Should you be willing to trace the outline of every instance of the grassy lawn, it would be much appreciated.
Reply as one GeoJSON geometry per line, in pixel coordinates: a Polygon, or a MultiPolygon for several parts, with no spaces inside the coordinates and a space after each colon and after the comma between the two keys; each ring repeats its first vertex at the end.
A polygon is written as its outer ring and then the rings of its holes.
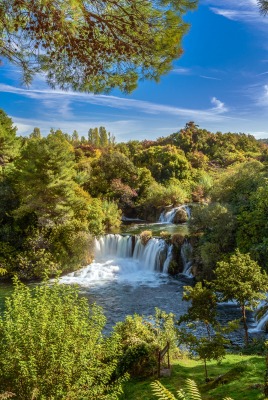
{"type": "MultiPolygon", "coordinates": [[[[171,377],[164,377],[160,379],[161,383],[165,385],[173,394],[176,394],[176,390],[183,387],[185,379],[188,378],[195,380],[198,385],[204,400],[219,400],[226,396],[231,397],[235,400],[260,400],[265,398],[259,385],[262,385],[264,380],[265,364],[264,357],[254,355],[252,356],[228,355],[220,365],[215,362],[208,362],[208,369],[209,375],[213,380],[208,383],[204,383],[204,368],[201,362],[186,358],[181,359],[173,363],[171,377]],[[223,374],[222,382],[215,382],[215,379],[223,374]]],[[[157,378],[149,378],[147,379],[132,379],[124,385],[124,393],[119,400],[155,400],[156,398],[152,393],[150,383],[157,378]]]]}

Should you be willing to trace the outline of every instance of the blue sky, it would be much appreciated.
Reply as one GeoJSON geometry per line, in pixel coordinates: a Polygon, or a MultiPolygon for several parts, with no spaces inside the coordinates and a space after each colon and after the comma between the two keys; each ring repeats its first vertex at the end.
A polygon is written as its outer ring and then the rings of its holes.
{"type": "Polygon", "coordinates": [[[181,129],[187,121],[193,121],[203,128],[216,132],[243,132],[252,134],[257,138],[268,138],[268,18],[260,15],[255,0],[200,0],[198,11],[187,14],[186,19],[192,26],[183,41],[184,55],[174,63],[174,68],[169,74],[162,77],[160,83],[149,81],[141,82],[137,90],[127,96],[117,91],[107,95],[99,95],[54,91],[46,86],[43,79],[38,77],[28,89],[20,85],[20,71],[4,62],[0,69],[0,105],[12,118],[17,127],[19,135],[28,135],[36,125],[45,136],[52,127],[61,129],[65,132],[72,133],[75,128],[80,135],[86,136],[89,128],[97,126],[105,126],[116,138],[117,142],[133,139],[155,139],[161,136],[166,136],[181,129]]]}

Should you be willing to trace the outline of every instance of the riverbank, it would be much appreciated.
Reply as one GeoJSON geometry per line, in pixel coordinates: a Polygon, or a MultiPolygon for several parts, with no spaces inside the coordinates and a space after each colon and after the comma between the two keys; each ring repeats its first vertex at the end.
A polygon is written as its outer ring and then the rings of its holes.
{"type": "MultiPolygon", "coordinates": [[[[175,395],[177,390],[183,388],[186,378],[195,380],[203,397],[204,400],[221,400],[225,397],[229,397],[235,400],[264,400],[266,396],[262,393],[265,373],[265,362],[264,357],[257,355],[246,356],[229,354],[220,364],[214,361],[208,362],[208,370],[211,381],[207,383],[204,382],[204,368],[201,362],[185,357],[172,363],[172,372],[170,377],[164,377],[159,379],[162,384],[175,395]],[[218,379],[220,375],[223,379],[218,379]]],[[[139,379],[132,379],[124,384],[124,393],[119,400],[156,400],[156,396],[154,396],[150,384],[158,378],[139,379]]]]}

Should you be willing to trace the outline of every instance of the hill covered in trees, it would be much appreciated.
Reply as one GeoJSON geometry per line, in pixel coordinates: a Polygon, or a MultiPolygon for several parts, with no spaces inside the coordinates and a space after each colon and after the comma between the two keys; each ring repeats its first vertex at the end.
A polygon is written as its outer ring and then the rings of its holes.
{"type": "Polygon", "coordinates": [[[266,143],[256,140],[253,136],[241,133],[212,133],[190,122],[180,131],[153,141],[149,140],[116,143],[115,138],[103,127],[89,129],[87,135],[81,136],[75,131],[71,135],[58,130],[52,130],[43,136],[38,127],[26,138],[17,135],[11,119],[1,110],[0,117],[0,161],[1,165],[0,212],[1,223],[0,234],[0,265],[10,276],[16,273],[27,279],[41,277],[45,268],[52,276],[58,271],[75,270],[92,259],[92,239],[102,233],[118,231],[122,215],[155,221],[165,206],[186,203],[197,203],[200,207],[194,207],[190,225],[192,241],[194,245],[194,262],[197,274],[208,276],[224,254],[233,252],[237,246],[244,252],[248,252],[266,269],[268,230],[266,222],[266,189],[268,147],[266,143]]]}

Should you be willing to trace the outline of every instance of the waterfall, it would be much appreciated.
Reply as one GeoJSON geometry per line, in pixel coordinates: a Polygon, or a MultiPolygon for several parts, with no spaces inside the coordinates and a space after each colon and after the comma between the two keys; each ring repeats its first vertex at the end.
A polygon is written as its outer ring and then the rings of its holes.
{"type": "Polygon", "coordinates": [[[70,284],[77,283],[82,286],[88,286],[104,284],[111,281],[124,282],[135,284],[146,283],[154,286],[159,283],[159,275],[154,272],[166,272],[165,261],[169,253],[169,247],[163,239],[151,238],[144,246],[138,236],[114,234],[108,234],[95,240],[95,260],[88,266],[78,271],[69,274],[61,278],[61,282],[70,284]]]}
{"type": "MultiPolygon", "coordinates": [[[[265,330],[268,325],[268,309],[261,317],[258,321],[256,329],[258,331],[265,330]]],[[[262,301],[257,309],[257,311],[258,313],[258,309],[262,308],[267,303],[263,302],[262,301]]],[[[267,308],[267,305],[266,306],[267,308]]]]}
{"type": "Polygon", "coordinates": [[[180,210],[180,209],[185,211],[187,215],[188,220],[189,219],[191,215],[190,207],[186,205],[180,205],[182,206],[175,207],[168,211],[163,211],[160,216],[159,218],[159,222],[166,223],[173,223],[174,220],[178,210],[180,210]]]}
{"type": "Polygon", "coordinates": [[[109,234],[96,239],[95,240],[95,261],[102,261],[112,258],[131,258],[141,264],[144,269],[154,271],[161,272],[163,264],[162,259],[166,257],[167,249],[166,242],[162,239],[151,238],[146,245],[143,245],[140,238],[127,235],[127,236],[109,234]],[[135,243],[133,247],[133,239],[135,243]]]}
{"type": "Polygon", "coordinates": [[[185,241],[182,246],[181,249],[181,256],[183,263],[183,274],[191,278],[193,277],[192,273],[191,272],[192,262],[190,258],[193,250],[191,244],[187,241],[185,241]]]}
{"type": "Polygon", "coordinates": [[[165,262],[163,266],[163,271],[164,273],[168,273],[168,269],[171,261],[173,257],[172,250],[173,252],[173,245],[171,245],[168,247],[168,251],[167,256],[165,262]]]}
{"type": "Polygon", "coordinates": [[[112,257],[123,258],[128,258],[132,256],[132,236],[123,236],[119,234],[111,235],[113,234],[107,234],[109,235],[102,236],[98,239],[95,239],[95,260],[97,261],[105,259],[112,257]]]}

